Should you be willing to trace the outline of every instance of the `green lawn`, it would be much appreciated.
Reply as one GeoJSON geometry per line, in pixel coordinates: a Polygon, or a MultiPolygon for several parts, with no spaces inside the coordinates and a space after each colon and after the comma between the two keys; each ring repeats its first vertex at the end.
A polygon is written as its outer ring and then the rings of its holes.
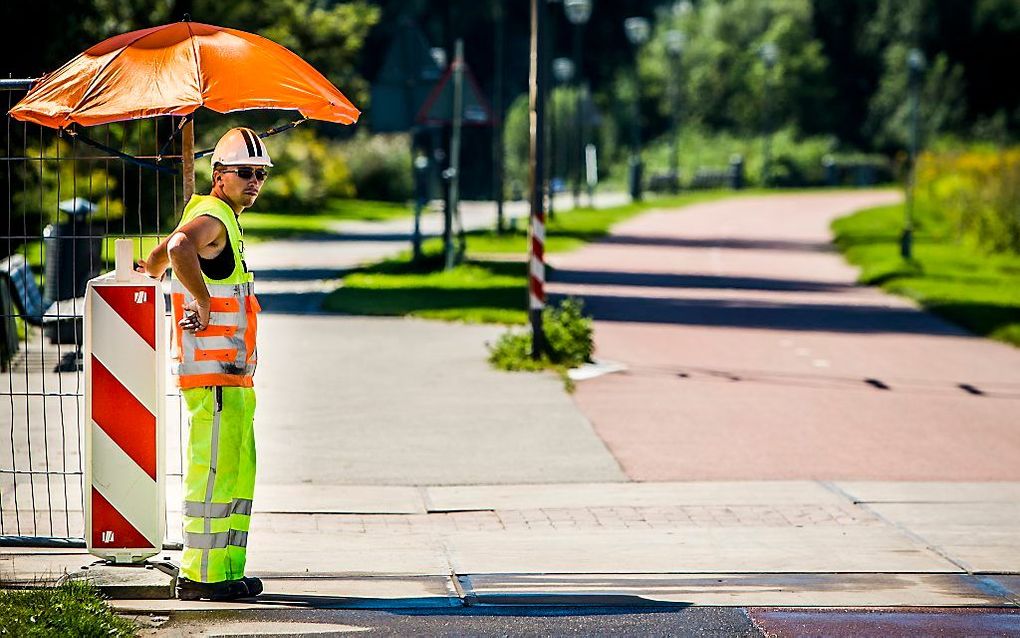
{"type": "Polygon", "coordinates": [[[0,590],[0,634],[7,636],[31,637],[102,636],[113,638],[135,636],[138,628],[131,620],[116,615],[102,598],[98,590],[83,581],[70,581],[57,587],[31,590],[0,590]]]}
{"type": "Polygon", "coordinates": [[[955,242],[941,225],[922,216],[915,234],[914,263],[905,263],[899,255],[899,238],[903,222],[903,206],[897,205],[864,210],[833,222],[837,244],[850,262],[862,268],[859,280],[863,284],[880,285],[884,290],[912,298],[929,310],[975,333],[1020,346],[1020,255],[988,255],[972,247],[955,242]]]}
{"type": "MultiPolygon", "coordinates": [[[[479,323],[524,324],[527,320],[527,233],[525,227],[500,235],[491,230],[467,233],[467,260],[450,271],[442,271],[442,239],[434,238],[424,242],[423,249],[427,257],[421,264],[411,264],[408,253],[344,277],[342,286],[326,297],[323,309],[348,314],[408,316],[479,323]]],[[[569,251],[606,235],[612,225],[652,208],[672,208],[735,195],[729,191],[706,191],[659,199],[607,209],[581,209],[561,212],[547,222],[547,252],[569,251]]]]}

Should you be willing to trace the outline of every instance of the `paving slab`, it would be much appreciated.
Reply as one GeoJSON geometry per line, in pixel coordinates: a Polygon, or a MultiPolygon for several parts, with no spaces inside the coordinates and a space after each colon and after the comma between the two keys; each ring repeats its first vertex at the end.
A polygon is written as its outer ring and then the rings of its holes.
{"type": "Polygon", "coordinates": [[[1020,503],[1020,482],[947,482],[881,481],[838,481],[833,484],[856,501],[870,503],[947,503],[951,502],[968,503],[1020,503]]]}
{"type": "Polygon", "coordinates": [[[916,606],[1009,606],[1015,603],[1010,597],[989,590],[982,581],[972,576],[960,574],[606,574],[488,574],[460,576],[460,584],[468,604],[491,605],[629,605],[665,603],[732,606],[817,606],[821,607],[916,606]]]}
{"type": "Polygon", "coordinates": [[[56,585],[67,573],[76,573],[100,561],[97,557],[87,554],[83,550],[71,552],[64,550],[58,552],[12,553],[5,548],[0,555],[0,582],[21,586],[35,584],[56,585]]]}
{"type": "Polygon", "coordinates": [[[133,566],[92,565],[87,569],[69,574],[71,578],[86,580],[101,590],[109,599],[136,599],[169,600],[175,596],[175,577],[149,564],[133,566]]]}
{"type": "Polygon", "coordinates": [[[363,513],[386,514],[412,514],[425,512],[421,491],[416,487],[393,486],[324,485],[320,483],[287,485],[256,483],[257,510],[261,512],[294,513],[363,513]]]}
{"type": "Polygon", "coordinates": [[[427,487],[425,491],[429,511],[452,511],[497,509],[501,510],[551,508],[598,507],[645,507],[687,505],[741,505],[832,504],[846,503],[846,499],[817,482],[803,481],[723,481],[719,482],[606,483],[582,484],[454,486],[427,487]]]}
{"type": "Polygon", "coordinates": [[[349,575],[371,574],[376,575],[448,575],[450,569],[441,543],[429,535],[391,533],[380,535],[363,535],[312,532],[276,533],[265,532],[253,519],[249,540],[250,551],[246,571],[260,576],[349,575]]]}
{"type": "Polygon", "coordinates": [[[922,539],[943,554],[972,572],[1020,573],[1020,503],[871,503],[867,507],[885,519],[922,539]]]}
{"type": "Polygon", "coordinates": [[[948,573],[962,571],[957,566],[900,533],[884,527],[861,526],[857,527],[721,527],[671,531],[629,529],[624,531],[576,532],[505,532],[497,536],[481,533],[452,533],[443,537],[455,574],[511,573],[674,573],[765,572],[771,573],[844,572],[922,572],[948,573]]]}
{"type": "Polygon", "coordinates": [[[486,342],[495,340],[505,328],[390,318],[270,315],[260,318],[259,369],[255,376],[259,402],[255,417],[260,485],[421,485],[495,483],[607,482],[625,479],[617,463],[568,396],[558,375],[510,373],[493,370],[487,362],[486,342]]]}

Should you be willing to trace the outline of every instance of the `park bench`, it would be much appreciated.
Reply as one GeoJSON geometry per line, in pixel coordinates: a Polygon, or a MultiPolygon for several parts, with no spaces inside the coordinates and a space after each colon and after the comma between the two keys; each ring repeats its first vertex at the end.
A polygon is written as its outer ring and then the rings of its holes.
{"type": "MultiPolygon", "coordinates": [[[[41,327],[51,327],[55,332],[53,342],[66,342],[64,325],[76,332],[69,341],[77,345],[76,352],[65,353],[54,372],[73,371],[78,369],[82,336],[81,324],[84,306],[84,297],[56,301],[45,299],[40,291],[30,266],[22,255],[14,254],[0,261],[0,285],[6,289],[19,316],[29,325],[41,327]]],[[[4,371],[17,351],[18,343],[13,314],[4,302],[4,315],[0,328],[4,332],[0,341],[3,345],[0,358],[4,371]]]]}

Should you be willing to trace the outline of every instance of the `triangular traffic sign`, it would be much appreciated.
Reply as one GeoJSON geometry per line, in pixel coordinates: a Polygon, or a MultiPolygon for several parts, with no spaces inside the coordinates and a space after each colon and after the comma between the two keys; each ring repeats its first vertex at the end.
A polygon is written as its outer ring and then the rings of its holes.
{"type": "MultiPolygon", "coordinates": [[[[443,125],[452,123],[454,107],[454,86],[453,77],[454,65],[451,64],[426,100],[416,117],[416,123],[427,125],[443,125]]],[[[467,126],[488,126],[493,124],[494,119],[492,110],[479,87],[475,78],[466,62],[463,68],[464,73],[462,125],[467,126]]]]}

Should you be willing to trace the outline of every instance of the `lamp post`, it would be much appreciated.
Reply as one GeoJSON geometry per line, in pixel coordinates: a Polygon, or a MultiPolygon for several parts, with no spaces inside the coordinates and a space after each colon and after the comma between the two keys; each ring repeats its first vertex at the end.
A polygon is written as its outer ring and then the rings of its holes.
{"type": "Polygon", "coordinates": [[[643,168],[640,155],[641,148],[640,117],[640,82],[637,76],[637,50],[648,40],[650,33],[650,25],[648,19],[641,17],[631,17],[624,20],[624,29],[628,40],[635,49],[635,85],[633,111],[632,136],[632,152],[629,164],[629,184],[632,201],[640,201],[642,197],[642,174],[643,168]]]}
{"type": "Polygon", "coordinates": [[[911,48],[908,53],[907,60],[910,101],[910,141],[909,168],[905,210],[904,227],[901,238],[900,252],[903,260],[912,260],[914,203],[915,199],[916,167],[920,136],[919,119],[920,85],[926,65],[925,57],[922,51],[916,48],[911,48]]]}
{"type": "Polygon", "coordinates": [[[679,79],[680,67],[680,60],[686,41],[684,33],[678,30],[668,30],[666,34],[666,45],[671,61],[672,71],[669,76],[669,97],[672,129],[671,134],[670,167],[670,183],[671,189],[675,194],[679,189],[679,101],[680,85],[679,79]]]}
{"type": "Polygon", "coordinates": [[[770,181],[771,159],[771,144],[772,126],[770,96],[773,70],[778,60],[779,51],[777,46],[772,41],[762,45],[759,51],[759,55],[765,66],[763,122],[763,145],[762,186],[768,187],[770,181]]]}
{"type": "Polygon", "coordinates": [[[580,208],[581,182],[583,178],[585,145],[584,132],[582,119],[584,107],[582,91],[582,69],[581,65],[582,45],[582,34],[583,28],[590,18],[592,9],[592,0],[563,0],[565,14],[569,22],[574,26],[573,47],[573,60],[577,80],[576,84],[575,133],[577,145],[571,154],[575,167],[573,174],[573,187],[574,209],[580,208]]]}
{"type": "MultiPolygon", "coordinates": [[[[569,152],[565,166],[561,161],[563,155],[561,151],[564,139],[569,140],[569,136],[558,135],[556,128],[559,118],[554,89],[552,93],[549,116],[550,122],[550,146],[551,150],[550,163],[550,208],[552,208],[552,201],[556,192],[559,176],[559,169],[570,172],[569,152]]],[[[556,84],[565,85],[569,84],[573,78],[575,70],[573,61],[565,57],[559,57],[552,60],[553,77],[556,84]]],[[[562,120],[558,126],[564,126],[562,120]]]]}

